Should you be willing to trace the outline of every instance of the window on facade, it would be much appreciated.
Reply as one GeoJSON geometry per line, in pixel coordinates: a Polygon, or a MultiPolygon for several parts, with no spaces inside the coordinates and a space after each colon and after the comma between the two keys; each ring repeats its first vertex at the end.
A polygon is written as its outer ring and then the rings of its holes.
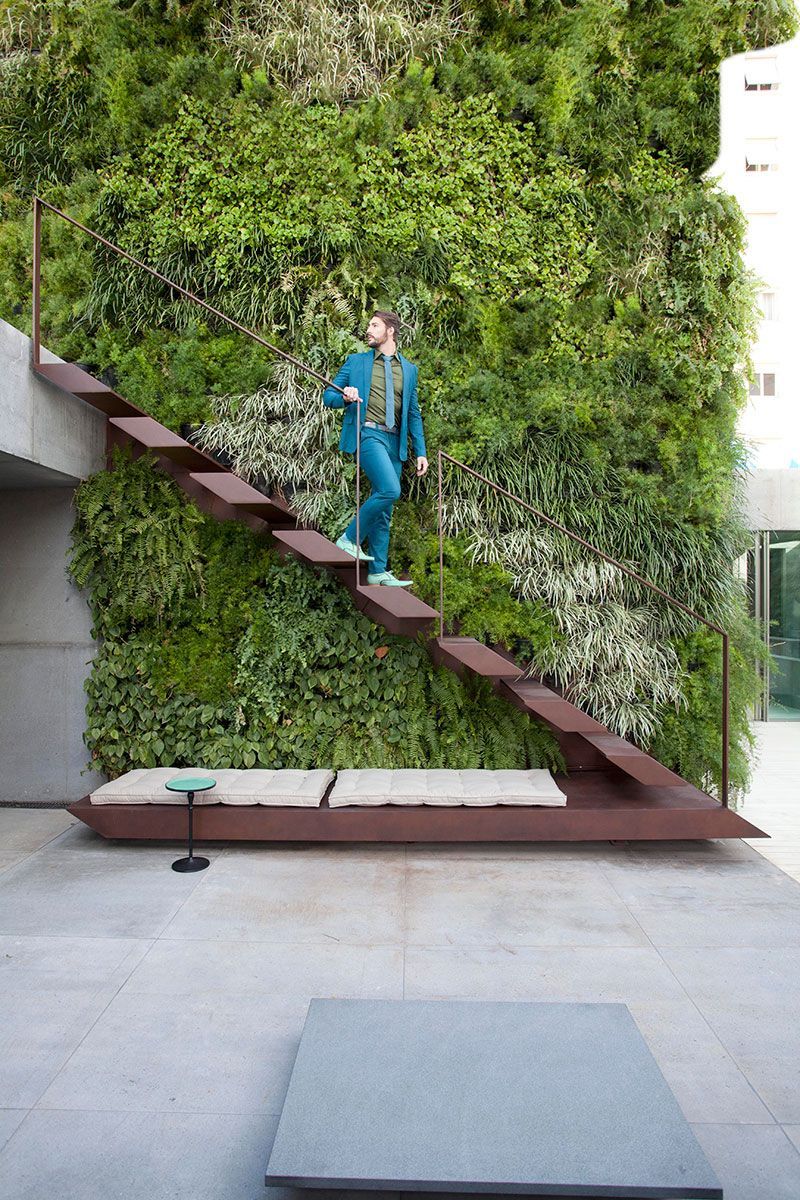
{"type": "Polygon", "coordinates": [[[775,292],[770,290],[759,292],[758,297],[758,301],[762,315],[762,319],[772,321],[776,319],[775,306],[775,292]]]}
{"type": "Polygon", "coordinates": [[[750,58],[745,61],[744,84],[746,90],[751,92],[756,91],[776,91],[779,85],[777,67],[777,58],[772,56],[750,58]]]}
{"type": "Polygon", "coordinates": [[[758,371],[754,376],[750,383],[749,390],[750,397],[774,397],[776,394],[776,376],[774,372],[766,372],[758,371]]]}
{"type": "Polygon", "coordinates": [[[773,138],[760,138],[756,139],[747,139],[745,145],[745,169],[749,172],[761,172],[777,170],[778,164],[777,139],[773,138]]]}

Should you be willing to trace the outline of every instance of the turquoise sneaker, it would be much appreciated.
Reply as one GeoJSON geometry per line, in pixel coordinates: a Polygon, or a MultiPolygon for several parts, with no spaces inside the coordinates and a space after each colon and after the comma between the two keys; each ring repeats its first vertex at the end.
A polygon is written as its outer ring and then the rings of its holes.
{"type": "Polygon", "coordinates": [[[354,558],[357,558],[362,561],[373,561],[375,557],[366,553],[363,549],[359,549],[354,542],[349,539],[344,534],[339,537],[335,543],[337,547],[349,554],[354,558]]]}
{"type": "Polygon", "coordinates": [[[413,586],[413,580],[404,580],[397,578],[392,572],[386,571],[381,573],[367,574],[367,583],[370,585],[380,585],[400,587],[408,587],[413,586]]]}

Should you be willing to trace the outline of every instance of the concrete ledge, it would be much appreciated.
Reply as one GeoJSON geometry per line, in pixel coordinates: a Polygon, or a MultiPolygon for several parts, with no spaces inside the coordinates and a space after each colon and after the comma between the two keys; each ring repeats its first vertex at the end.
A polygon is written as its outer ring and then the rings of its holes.
{"type": "MultiPolygon", "coordinates": [[[[82,480],[103,467],[105,462],[105,416],[85,402],[36,376],[31,369],[32,342],[27,336],[8,323],[0,320],[0,453],[58,472],[55,483],[82,480]]],[[[61,362],[56,356],[42,351],[47,360],[61,362]]]]}

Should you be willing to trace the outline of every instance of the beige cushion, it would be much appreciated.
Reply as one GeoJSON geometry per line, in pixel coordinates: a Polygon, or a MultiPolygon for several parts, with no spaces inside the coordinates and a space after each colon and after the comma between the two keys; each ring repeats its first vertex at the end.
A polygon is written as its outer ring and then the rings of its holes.
{"type": "Polygon", "coordinates": [[[298,770],[180,769],[164,767],[133,770],[98,788],[90,796],[91,804],[171,804],[184,805],[188,803],[186,794],[168,791],[165,784],[172,779],[206,775],[216,780],[216,786],[208,791],[195,793],[195,805],[223,804],[244,805],[301,806],[317,807],[334,775],[328,770],[302,771],[298,770]]]}
{"type": "Polygon", "coordinates": [[[181,769],[163,767],[135,769],[103,785],[90,794],[91,804],[144,804],[148,803],[186,805],[188,801],[185,793],[170,792],[166,788],[166,782],[174,778],[185,778],[206,775],[216,780],[216,787],[208,791],[195,793],[194,801],[195,805],[220,803],[220,792],[231,778],[239,774],[236,770],[228,769],[209,771],[203,768],[181,769]]]}
{"type": "Polygon", "coordinates": [[[357,805],[362,806],[394,805],[477,806],[510,805],[566,806],[566,796],[556,785],[550,772],[544,770],[352,769],[339,771],[329,802],[330,807],[357,805]]]}
{"type": "Polygon", "coordinates": [[[222,799],[226,805],[252,805],[318,807],[327,788],[334,778],[332,771],[323,769],[305,771],[289,769],[278,770],[252,769],[238,772],[238,777],[226,785],[222,799]]]}

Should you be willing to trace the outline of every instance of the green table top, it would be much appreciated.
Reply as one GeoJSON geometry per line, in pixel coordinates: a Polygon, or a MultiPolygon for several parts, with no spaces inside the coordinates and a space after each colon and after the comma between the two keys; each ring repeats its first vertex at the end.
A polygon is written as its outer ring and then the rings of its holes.
{"type": "Polygon", "coordinates": [[[169,790],[180,792],[195,792],[208,790],[212,788],[216,785],[216,781],[210,777],[197,776],[193,777],[182,777],[169,780],[164,786],[169,790]]]}

